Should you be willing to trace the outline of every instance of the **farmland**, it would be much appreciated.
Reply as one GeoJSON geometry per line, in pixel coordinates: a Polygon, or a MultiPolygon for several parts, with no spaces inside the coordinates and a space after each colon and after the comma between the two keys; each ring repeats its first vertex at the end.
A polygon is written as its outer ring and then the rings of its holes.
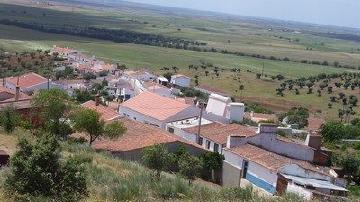
{"type": "MultiPolygon", "coordinates": [[[[9,19],[55,25],[68,24],[75,26],[85,25],[113,29],[123,29],[141,33],[160,34],[167,37],[181,38],[187,40],[205,42],[206,46],[233,51],[239,51],[249,54],[257,54],[269,57],[283,58],[287,57],[291,60],[328,61],[329,65],[320,65],[306,64],[298,62],[274,60],[228,54],[196,51],[128,43],[116,43],[112,41],[60,34],[45,33],[34,30],[4,25],[0,25],[0,47],[8,51],[23,51],[39,49],[49,49],[54,45],[67,46],[108,61],[124,64],[131,68],[148,68],[158,73],[166,73],[160,68],[175,66],[179,67],[179,71],[192,77],[199,75],[199,83],[213,87],[226,92],[240,100],[257,102],[275,110],[285,110],[290,107],[301,105],[308,107],[314,112],[319,110],[325,118],[337,118],[337,108],[327,109],[328,98],[305,94],[296,95],[287,93],[284,97],[276,96],[275,90],[281,82],[269,78],[279,74],[284,75],[286,79],[314,76],[324,72],[329,74],[339,72],[349,71],[353,72],[358,70],[332,67],[332,64],[336,61],[343,65],[349,65],[357,68],[360,63],[359,42],[317,36],[307,33],[293,33],[274,27],[270,32],[263,23],[255,23],[251,21],[237,20],[232,21],[225,18],[216,18],[212,16],[197,18],[192,18],[182,15],[173,15],[176,17],[169,17],[167,12],[161,12],[154,9],[141,8],[135,12],[132,7],[117,7],[109,8],[90,5],[78,6],[71,10],[68,4],[56,4],[44,6],[30,5],[20,0],[16,0],[9,4],[2,4],[0,11],[0,19],[9,19]],[[188,66],[192,64],[200,64],[200,62],[207,62],[224,69],[218,78],[214,75],[204,76],[204,70],[189,70],[188,66]],[[233,80],[232,68],[239,68],[241,72],[237,81],[233,80]],[[256,79],[256,74],[263,72],[267,76],[261,79],[256,79]],[[244,90],[238,90],[240,84],[244,85],[244,90]]],[[[9,3],[9,1],[2,0],[3,3],[9,3]]]]}

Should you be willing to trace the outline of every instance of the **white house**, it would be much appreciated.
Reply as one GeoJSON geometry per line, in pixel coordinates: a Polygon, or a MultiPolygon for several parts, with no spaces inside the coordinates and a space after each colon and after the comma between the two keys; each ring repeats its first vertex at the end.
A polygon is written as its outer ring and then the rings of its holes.
{"type": "Polygon", "coordinates": [[[17,86],[21,89],[19,90],[24,93],[29,95],[33,94],[34,91],[51,88],[54,87],[53,83],[49,80],[35,73],[28,73],[20,76],[14,77],[9,77],[5,79],[5,87],[11,90],[15,90],[17,86]]]}
{"type": "Polygon", "coordinates": [[[241,178],[245,178],[253,184],[273,194],[281,194],[287,192],[294,192],[310,200],[317,195],[336,195],[343,196],[348,191],[344,188],[346,184],[344,180],[339,178],[335,171],[325,166],[328,159],[329,155],[321,149],[321,136],[308,134],[308,139],[305,143],[294,142],[288,139],[280,137],[276,135],[276,126],[267,124],[260,124],[259,130],[255,136],[243,137],[237,135],[229,136],[226,145],[223,149],[223,153],[225,158],[223,166],[223,186],[239,186],[241,178]]]}
{"type": "Polygon", "coordinates": [[[174,99],[169,98],[161,96],[157,94],[151,92],[145,91],[123,103],[120,105],[119,110],[120,115],[125,116],[137,121],[165,129],[167,123],[194,117],[198,116],[200,111],[197,107],[183,103],[174,99]]]}
{"type": "Polygon", "coordinates": [[[208,114],[217,116],[222,117],[228,119],[232,122],[242,122],[245,114],[245,105],[242,103],[236,103],[231,101],[231,98],[216,94],[211,94],[209,97],[208,103],[207,104],[206,111],[208,114]]]}
{"type": "MultiPolygon", "coordinates": [[[[252,137],[256,135],[256,129],[241,125],[237,124],[223,124],[214,122],[206,125],[201,125],[200,132],[197,143],[205,149],[209,151],[215,152],[222,153],[222,149],[226,147],[227,140],[228,136],[234,135],[232,136],[246,137],[252,137]]],[[[198,126],[195,126],[183,129],[187,133],[191,135],[196,137],[198,133],[199,128],[198,126]]]]}
{"type": "Polygon", "coordinates": [[[54,86],[59,88],[67,92],[69,96],[72,96],[75,90],[87,90],[87,86],[88,86],[84,80],[60,80],[58,81],[54,81],[53,84],[54,86]]]}
{"type": "Polygon", "coordinates": [[[182,87],[190,87],[191,80],[192,79],[184,75],[178,74],[176,75],[171,76],[171,80],[170,83],[174,85],[176,85],[182,87]]]}
{"type": "MultiPolygon", "coordinates": [[[[197,141],[197,133],[190,133],[186,131],[185,130],[189,128],[198,127],[200,123],[199,122],[199,117],[193,117],[195,118],[184,119],[186,120],[181,120],[169,123],[166,125],[166,129],[167,131],[183,138],[191,142],[196,143],[197,141]]],[[[205,125],[213,123],[213,122],[206,119],[202,118],[201,123],[202,126],[205,125]]]]}

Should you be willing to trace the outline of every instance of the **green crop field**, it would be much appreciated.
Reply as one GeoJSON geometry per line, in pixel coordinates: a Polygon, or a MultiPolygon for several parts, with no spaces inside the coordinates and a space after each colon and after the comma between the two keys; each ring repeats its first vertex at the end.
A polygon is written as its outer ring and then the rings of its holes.
{"type": "MultiPolygon", "coordinates": [[[[200,85],[207,85],[226,92],[242,101],[257,102],[274,110],[285,110],[293,106],[303,105],[310,108],[313,112],[321,110],[324,117],[329,118],[336,118],[337,108],[327,109],[328,98],[305,94],[297,95],[287,94],[283,97],[275,96],[275,90],[281,82],[272,80],[270,76],[281,74],[290,79],[312,76],[322,73],[331,73],[349,71],[358,71],[328,66],[304,64],[302,63],[260,59],[252,57],[240,56],[218,53],[203,52],[166,48],[137,44],[117,43],[109,41],[66,35],[45,33],[13,26],[0,25],[0,48],[10,51],[24,51],[38,49],[50,49],[53,45],[67,46],[108,61],[124,64],[131,68],[147,68],[159,73],[164,73],[160,68],[175,66],[180,67],[179,71],[193,77],[198,74],[200,85]],[[213,75],[205,76],[204,70],[188,70],[188,66],[192,64],[199,64],[203,61],[225,69],[218,78],[213,75]],[[241,71],[239,80],[233,80],[233,73],[228,70],[239,67],[241,71]],[[261,73],[263,69],[268,78],[256,79],[256,73],[261,73]],[[239,85],[244,85],[245,89],[240,92],[239,85]]],[[[133,8],[107,8],[90,6],[78,6],[74,7],[64,4],[34,8],[31,3],[20,0],[12,1],[2,0],[3,3],[14,3],[23,5],[0,4],[0,19],[15,19],[30,22],[39,22],[47,24],[58,24],[87,25],[117,29],[124,29],[138,32],[158,34],[174,37],[206,42],[208,47],[239,51],[251,54],[253,53],[282,58],[287,57],[297,60],[302,59],[335,62],[356,66],[360,65],[360,43],[344,40],[327,38],[304,33],[294,33],[284,32],[279,29],[268,30],[260,24],[243,21],[220,19],[212,17],[197,18],[146,9],[137,10],[133,8]]]]}

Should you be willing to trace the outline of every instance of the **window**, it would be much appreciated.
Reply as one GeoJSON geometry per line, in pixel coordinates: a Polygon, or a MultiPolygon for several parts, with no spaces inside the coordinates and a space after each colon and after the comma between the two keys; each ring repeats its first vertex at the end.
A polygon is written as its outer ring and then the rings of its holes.
{"type": "Polygon", "coordinates": [[[206,140],[206,149],[210,149],[211,142],[208,140],[206,140]]]}
{"type": "Polygon", "coordinates": [[[213,151],[216,152],[220,152],[218,151],[219,149],[219,145],[215,143],[214,146],[214,147],[213,151]]]}
{"type": "Polygon", "coordinates": [[[203,138],[201,137],[199,137],[198,142],[199,145],[203,145],[203,138]]]}
{"type": "Polygon", "coordinates": [[[173,133],[174,133],[174,128],[169,127],[168,130],[168,132],[173,133]]]}

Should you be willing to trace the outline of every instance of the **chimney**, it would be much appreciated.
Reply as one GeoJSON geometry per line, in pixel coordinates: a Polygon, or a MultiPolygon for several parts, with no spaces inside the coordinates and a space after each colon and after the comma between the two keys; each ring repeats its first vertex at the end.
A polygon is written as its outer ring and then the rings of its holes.
{"type": "Polygon", "coordinates": [[[230,122],[242,122],[244,117],[245,107],[246,106],[242,103],[230,103],[229,108],[229,116],[230,122]]]}
{"type": "Polygon", "coordinates": [[[20,88],[18,84],[16,87],[15,98],[16,103],[18,100],[19,102],[20,92],[20,88]]]}
{"type": "Polygon", "coordinates": [[[95,105],[98,106],[99,106],[100,102],[100,96],[98,92],[95,96],[95,105]]]}
{"type": "Polygon", "coordinates": [[[227,137],[227,141],[226,146],[228,148],[233,148],[241,145],[247,142],[242,142],[242,139],[245,137],[239,136],[233,136],[231,135],[227,137]]]}
{"type": "Polygon", "coordinates": [[[316,133],[311,132],[311,133],[308,134],[306,139],[305,142],[306,145],[317,150],[320,150],[322,145],[322,137],[316,133]]]}
{"type": "Polygon", "coordinates": [[[3,85],[2,83],[3,87],[5,87],[6,83],[6,80],[4,76],[3,81],[3,85]]]}

